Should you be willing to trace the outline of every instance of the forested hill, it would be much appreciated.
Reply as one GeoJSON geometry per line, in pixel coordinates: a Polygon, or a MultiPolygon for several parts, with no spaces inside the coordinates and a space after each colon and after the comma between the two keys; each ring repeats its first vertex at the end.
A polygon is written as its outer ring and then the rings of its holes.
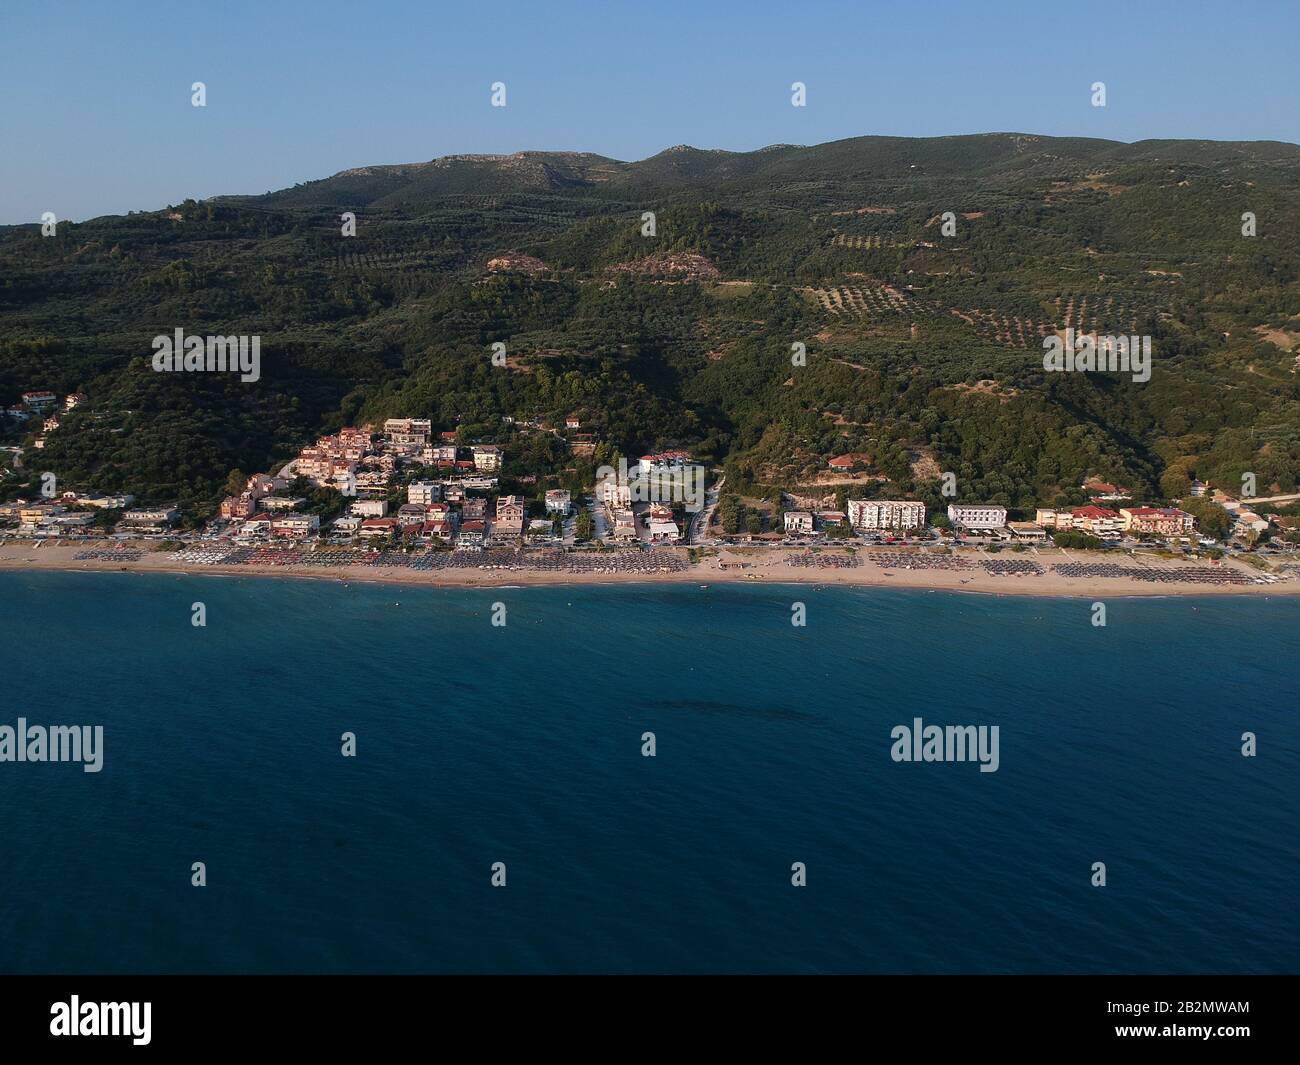
{"type": "Polygon", "coordinates": [[[362,167],[259,197],[229,197],[229,201],[277,205],[428,209],[446,197],[477,193],[520,194],[538,191],[575,197],[657,195],[686,192],[723,197],[750,195],[756,202],[790,202],[791,198],[815,205],[818,195],[869,191],[873,183],[890,180],[1070,180],[1081,166],[1100,168],[1189,165],[1211,169],[1232,167],[1293,181],[1300,170],[1300,146],[1276,142],[1148,141],[1132,144],[1088,138],[1050,138],[1010,133],[926,139],[863,137],[809,147],[776,145],[746,153],[678,146],[641,161],[628,163],[586,153],[522,152],[507,156],[457,155],[421,163],[362,167]]]}
{"type": "Polygon", "coordinates": [[[1255,472],[1260,489],[1293,490],[1300,475],[1300,146],[1271,142],[1147,141],[1134,144],[1009,133],[926,139],[864,137],[811,147],[783,145],[742,153],[676,147],[631,164],[585,153],[533,152],[359,168],[262,196],[230,196],[59,227],[47,238],[37,225],[0,228],[0,402],[9,407],[30,388],[88,395],[37,452],[30,445],[40,423],[3,420],[4,444],[25,446],[25,470],[0,484],[10,498],[38,471],[54,470],[64,484],[180,501],[192,516],[211,512],[232,469],[265,469],[290,457],[318,432],[402,413],[505,446],[513,471],[576,484],[610,456],[678,445],[729,469],[729,484],[759,492],[824,483],[827,458],[852,454],[859,467],[851,493],[911,493],[935,502],[938,471],[956,472],[961,496],[1019,507],[1074,498],[1086,474],[1133,486],[1153,499],[1173,495],[1193,474],[1236,489],[1243,471],[1255,472]],[[1155,366],[1145,384],[1123,374],[1045,373],[1042,339],[1063,327],[1152,336],[1155,366]],[[262,380],[152,371],[150,339],[180,327],[189,333],[262,336],[262,380]],[[526,419],[562,428],[572,413],[598,444],[595,456],[573,455],[561,432],[524,434],[526,419]],[[490,363],[493,342],[507,345],[507,367],[490,363]],[[791,366],[792,343],[806,346],[807,365],[791,366]],[[345,211],[355,215],[356,236],[343,236],[345,211]]]}

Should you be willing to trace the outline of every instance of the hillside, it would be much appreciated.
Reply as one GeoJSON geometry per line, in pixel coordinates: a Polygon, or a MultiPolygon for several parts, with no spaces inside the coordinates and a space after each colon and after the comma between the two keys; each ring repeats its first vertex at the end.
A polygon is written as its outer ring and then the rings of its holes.
{"type": "Polygon", "coordinates": [[[583,153],[533,152],[364,167],[261,196],[234,196],[60,227],[48,239],[34,226],[0,228],[0,400],[8,407],[27,389],[80,390],[89,398],[34,450],[35,424],[3,420],[3,444],[26,447],[27,468],[0,484],[10,498],[46,468],[69,484],[181,502],[191,516],[211,512],[231,469],[268,469],[324,429],[404,413],[502,442],[525,470],[579,474],[614,455],[677,444],[729,469],[729,484],[761,491],[817,482],[829,455],[858,454],[882,492],[910,492],[939,504],[935,471],[955,471],[962,495],[1021,507],[1073,497],[1087,473],[1138,486],[1155,498],[1191,473],[1232,486],[1249,470],[1261,486],[1290,492],[1300,478],[1300,146],[1270,142],[1147,141],[1134,144],[1009,133],[926,139],[865,137],[808,147],[781,145],[744,153],[676,147],[633,163],[583,153]],[[262,336],[262,380],[152,372],[150,338],[180,327],[191,333],[262,336]],[[1119,374],[1044,373],[1042,339],[1063,328],[1151,336],[1155,363],[1147,383],[1119,374]],[[595,456],[572,457],[520,436],[502,418],[556,420],[579,410],[598,444],[595,456]],[[496,340],[508,347],[509,368],[492,367],[487,353],[496,340]],[[357,236],[341,235],[342,212],[357,214],[357,236]],[[805,344],[808,364],[791,367],[791,344],[805,344]],[[1245,211],[1255,213],[1257,236],[1241,235],[1245,211]],[[643,235],[643,213],[655,213],[655,235],[643,235]]]}

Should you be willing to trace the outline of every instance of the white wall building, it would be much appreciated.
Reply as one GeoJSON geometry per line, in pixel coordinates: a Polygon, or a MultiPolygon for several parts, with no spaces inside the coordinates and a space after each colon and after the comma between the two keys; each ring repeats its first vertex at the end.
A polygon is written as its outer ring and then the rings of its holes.
{"type": "Polygon", "coordinates": [[[442,497],[442,487],[439,482],[421,481],[408,484],[407,498],[409,503],[416,503],[426,505],[440,501],[442,497]]]}
{"type": "Polygon", "coordinates": [[[481,445],[472,447],[472,454],[475,468],[480,471],[492,472],[500,469],[503,457],[500,449],[495,445],[481,445]]]}
{"type": "Polygon", "coordinates": [[[808,511],[786,511],[783,516],[784,532],[802,535],[812,534],[814,530],[813,515],[808,511]]]}
{"type": "Polygon", "coordinates": [[[880,529],[903,530],[923,527],[925,523],[925,504],[918,501],[848,500],[848,518],[851,525],[857,530],[873,530],[880,529]]]}
{"type": "Polygon", "coordinates": [[[950,504],[947,509],[948,520],[956,527],[974,530],[993,530],[1005,527],[1007,511],[1003,506],[984,504],[950,504]]]}

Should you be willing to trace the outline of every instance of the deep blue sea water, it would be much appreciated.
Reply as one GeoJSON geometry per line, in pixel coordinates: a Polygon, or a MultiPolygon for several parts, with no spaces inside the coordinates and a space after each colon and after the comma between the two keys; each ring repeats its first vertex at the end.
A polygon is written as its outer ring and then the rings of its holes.
{"type": "Polygon", "coordinates": [[[1105,629],[1092,626],[1089,602],[888,590],[676,585],[464,591],[272,579],[120,574],[0,574],[0,723],[104,724],[105,769],[92,775],[70,765],[0,764],[0,972],[1297,972],[1300,964],[1300,599],[1112,599],[1105,629]],[[932,724],[999,724],[1001,768],[892,762],[890,729],[917,716],[932,724]],[[340,734],[357,733],[358,757],[341,757],[340,734]],[[192,862],[206,862],[209,886],[191,887],[192,862]],[[1241,756],[1242,732],[1258,734],[1258,757],[1241,756]],[[1107,863],[1107,887],[1090,886],[1092,862],[1107,863]],[[807,627],[790,625],[793,601],[807,603],[807,627]],[[807,888],[790,885],[794,861],[807,863],[807,888]],[[507,887],[491,887],[490,866],[506,862],[507,887]],[[192,602],[206,603],[207,627],[191,626],[192,602]],[[640,754],[645,730],[656,733],[657,757],[640,754]],[[508,607],[505,627],[489,624],[495,601],[508,607]]]}

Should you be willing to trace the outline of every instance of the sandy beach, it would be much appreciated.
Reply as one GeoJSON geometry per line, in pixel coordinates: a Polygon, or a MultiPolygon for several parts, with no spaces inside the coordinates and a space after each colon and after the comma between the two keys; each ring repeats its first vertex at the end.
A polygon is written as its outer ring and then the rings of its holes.
{"type": "MultiPolygon", "coordinates": [[[[0,571],[32,569],[95,572],[162,573],[248,577],[266,576],[347,582],[481,588],[543,585],[693,583],[801,584],[909,588],[995,594],[1085,598],[1229,595],[1300,595],[1300,579],[1294,576],[1271,583],[1205,583],[1179,578],[1190,569],[1238,574],[1253,582],[1260,572],[1239,562],[1185,562],[1155,557],[1104,557],[1051,548],[993,554],[966,548],[928,563],[911,551],[860,548],[855,566],[806,565],[809,555],[797,549],[721,548],[685,569],[666,572],[600,572],[533,569],[525,565],[482,569],[474,567],[414,570],[399,566],[361,565],[339,566],[302,565],[212,564],[176,560],[171,552],[150,551],[145,545],[132,545],[141,557],[79,559],[75,556],[89,550],[110,551],[115,545],[47,542],[41,545],[14,543],[0,545],[0,571]],[[1160,581],[1129,576],[1067,576],[1054,571],[1053,565],[1099,563],[1164,575],[1160,581]],[[985,561],[1036,563],[1042,573],[1001,574],[988,572],[985,561]],[[928,568],[949,563],[963,568],[928,568]]],[[[816,556],[849,558],[847,550],[826,548],[816,556]]],[[[685,548],[672,551],[685,560],[685,548]]]]}

